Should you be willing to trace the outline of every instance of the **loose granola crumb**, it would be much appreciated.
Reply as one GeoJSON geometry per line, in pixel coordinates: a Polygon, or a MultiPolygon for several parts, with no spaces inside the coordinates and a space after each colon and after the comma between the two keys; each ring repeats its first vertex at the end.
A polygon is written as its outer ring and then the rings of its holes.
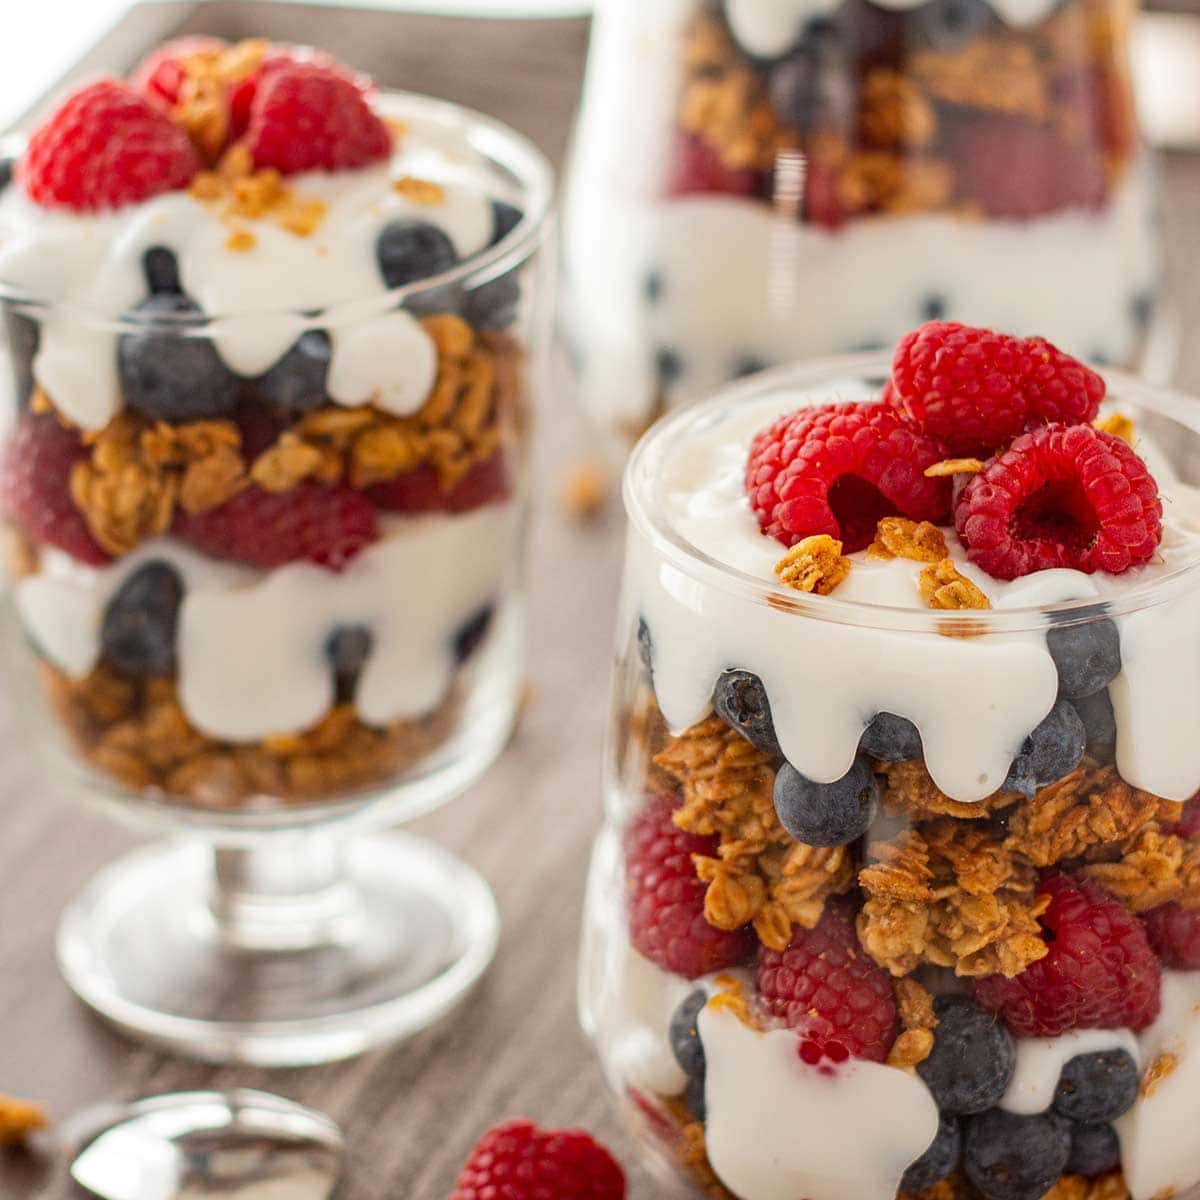
{"type": "Polygon", "coordinates": [[[732,1014],[747,1028],[759,1032],[763,1031],[763,1024],[749,1004],[742,981],[733,975],[718,975],[715,981],[716,990],[706,1005],[716,1011],[726,1011],[732,1014]]]}
{"type": "Polygon", "coordinates": [[[944,535],[938,527],[927,521],[916,522],[906,518],[893,516],[882,518],[878,523],[874,540],[868,549],[869,558],[889,560],[899,558],[922,562],[935,563],[945,559],[948,553],[944,535]]]}
{"type": "Polygon", "coordinates": [[[932,1052],[934,1041],[934,1034],[929,1029],[907,1029],[900,1033],[893,1044],[886,1061],[889,1066],[901,1069],[911,1070],[927,1059],[932,1052]]]}
{"type": "Polygon", "coordinates": [[[918,981],[909,976],[896,980],[894,985],[898,1014],[905,1030],[934,1030],[939,1023],[934,1011],[932,994],[918,981]]]}
{"type": "Polygon", "coordinates": [[[851,155],[837,177],[837,199],[847,214],[882,212],[900,215],[942,209],[952,200],[955,180],[954,168],[949,162],[932,156],[901,154],[880,150],[864,150],[851,155]]]}
{"type": "Polygon", "coordinates": [[[1159,1054],[1148,1067],[1142,1078],[1140,1090],[1140,1094],[1144,1099],[1152,1096],[1162,1082],[1174,1072],[1179,1063],[1179,1056],[1173,1053],[1165,1052],[1159,1054]]]}
{"type": "Polygon", "coordinates": [[[420,205],[431,206],[443,203],[446,197],[445,189],[435,182],[421,179],[413,176],[404,176],[394,181],[393,189],[407,200],[420,205]]]}
{"type": "Polygon", "coordinates": [[[1130,1195],[1121,1172],[1115,1172],[1093,1178],[1075,1174],[1062,1175],[1042,1200],[1130,1200],[1130,1195]]]}
{"type": "Polygon", "coordinates": [[[923,600],[932,608],[942,610],[985,610],[991,607],[989,600],[979,587],[960,573],[952,560],[946,557],[941,561],[922,570],[918,579],[918,589],[923,600]]]}
{"type": "Polygon", "coordinates": [[[0,1093],[0,1146],[15,1145],[24,1142],[30,1135],[47,1127],[49,1123],[46,1113],[42,1107],[32,1102],[22,1100],[0,1093]]]}
{"type": "Polygon", "coordinates": [[[673,1148],[676,1158],[683,1169],[710,1200],[738,1200],[720,1182],[708,1161],[704,1125],[695,1119],[682,1097],[662,1098],[663,1104],[676,1128],[677,1134],[673,1148]]]}
{"type": "Polygon", "coordinates": [[[907,816],[917,820],[938,816],[949,816],[962,819],[983,819],[1022,800],[1021,794],[1016,792],[998,792],[977,803],[965,803],[953,800],[937,787],[922,760],[888,763],[876,763],[875,770],[880,787],[881,801],[886,812],[893,816],[907,816]]]}
{"type": "Polygon", "coordinates": [[[984,469],[984,463],[976,458],[952,458],[933,464],[925,469],[924,474],[926,478],[937,478],[950,477],[963,474],[968,475],[978,474],[984,469]]]}
{"type": "Polygon", "coordinates": [[[804,539],[793,547],[775,566],[774,570],[781,582],[798,591],[828,596],[849,575],[852,565],[851,560],[842,554],[843,543],[828,535],[815,535],[804,539]]]}
{"type": "Polygon", "coordinates": [[[860,98],[859,126],[866,143],[883,147],[896,145],[918,149],[927,148],[935,139],[938,125],[936,111],[919,87],[910,77],[887,68],[877,68],[868,72],[862,86],[860,98]]]}
{"type": "Polygon", "coordinates": [[[246,253],[252,251],[257,246],[257,238],[251,231],[244,229],[235,229],[228,236],[225,244],[228,250],[235,253],[246,253]]]}
{"type": "Polygon", "coordinates": [[[1136,429],[1134,422],[1121,412],[1113,412],[1105,416],[1098,418],[1094,423],[1097,429],[1120,439],[1130,446],[1134,444],[1136,429]]]}
{"type": "Polygon", "coordinates": [[[913,75],[934,98],[943,102],[1027,117],[1036,121],[1046,120],[1051,108],[1048,80],[1032,48],[1021,38],[1006,36],[991,38],[973,38],[958,52],[924,52],[913,55],[910,64],[913,75]]]}
{"type": "Polygon", "coordinates": [[[561,491],[561,504],[567,515],[574,520],[587,523],[597,518],[604,510],[608,502],[610,491],[610,476],[606,467],[597,460],[578,460],[571,465],[564,479],[561,491]]]}

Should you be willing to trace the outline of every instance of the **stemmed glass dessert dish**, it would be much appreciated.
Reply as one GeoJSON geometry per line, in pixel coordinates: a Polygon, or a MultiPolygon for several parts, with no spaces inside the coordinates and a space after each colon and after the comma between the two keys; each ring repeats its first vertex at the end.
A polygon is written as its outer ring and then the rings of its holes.
{"type": "Polygon", "coordinates": [[[318,50],[193,38],[158,50],[130,80],[100,79],[63,100],[28,137],[0,197],[0,278],[13,376],[12,420],[0,454],[0,498],[9,537],[5,662],[34,741],[49,754],[57,780],[172,840],[110,866],[66,912],[58,949],[67,980],[88,1003],[129,1032],[199,1057],[283,1064],[335,1058],[422,1027],[458,1001],[491,961],[498,921],[487,884],[445,851],[406,835],[357,837],[435,809],[479,779],[513,728],[523,659],[523,557],[531,396],[546,343],[540,248],[552,188],[550,167],[525,139],[484,116],[417,95],[387,94],[318,50]]]}

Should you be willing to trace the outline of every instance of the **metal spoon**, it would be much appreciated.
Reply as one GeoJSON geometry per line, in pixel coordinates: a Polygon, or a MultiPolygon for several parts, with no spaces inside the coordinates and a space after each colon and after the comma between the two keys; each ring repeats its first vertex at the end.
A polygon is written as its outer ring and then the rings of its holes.
{"type": "Polygon", "coordinates": [[[264,1092],[240,1089],[224,1092],[174,1093],[126,1105],[93,1110],[72,1122],[78,1149],[70,1168],[71,1178],[98,1200],[323,1200],[329,1199],[340,1175],[344,1146],[340,1130],[328,1117],[295,1103],[264,1092]]]}

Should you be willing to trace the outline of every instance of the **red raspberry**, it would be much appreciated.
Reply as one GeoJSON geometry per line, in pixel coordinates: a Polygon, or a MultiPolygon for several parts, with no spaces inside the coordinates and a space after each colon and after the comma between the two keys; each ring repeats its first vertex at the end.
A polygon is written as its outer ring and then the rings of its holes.
{"type": "Polygon", "coordinates": [[[1091,882],[1056,873],[1043,880],[1040,891],[1052,899],[1040,922],[1047,932],[1048,954],[1011,979],[997,974],[977,981],[975,998],[1004,1018],[1013,1033],[1020,1037],[1056,1036],[1074,1029],[1128,1027],[1139,1031],[1153,1022],[1159,1012],[1161,971],[1141,923],[1115,898],[1091,882]]]}
{"type": "Polygon", "coordinates": [[[369,497],[379,507],[386,510],[410,513],[435,512],[461,513],[506,499],[510,493],[507,469],[501,452],[472,467],[456,485],[447,491],[442,488],[437,471],[429,463],[368,490],[369,497]]]}
{"type": "Polygon", "coordinates": [[[204,54],[215,54],[227,48],[227,43],[217,37],[191,36],[171,40],[151,52],[138,66],[130,77],[130,84],[144,97],[168,109],[172,108],[180,101],[188,75],[185,64],[187,59],[204,54]]]}
{"type": "Polygon", "coordinates": [[[1181,838],[1188,840],[1195,839],[1200,832],[1200,797],[1194,797],[1185,802],[1180,820],[1172,831],[1181,838]]]}
{"type": "Polygon", "coordinates": [[[670,796],[650,796],[646,808],[632,821],[625,834],[626,880],[632,945],[644,956],[668,972],[691,978],[735,965],[749,957],[754,939],[750,930],[722,931],[709,924],[704,915],[705,885],[697,878],[693,855],[713,856],[717,849],[717,838],[684,833],[672,821],[676,801],[670,796]]]}
{"type": "Polygon", "coordinates": [[[624,1200],[626,1189],[624,1173],[608,1151],[583,1129],[544,1130],[527,1120],[508,1120],[485,1134],[472,1151],[449,1200],[624,1200]]]}
{"type": "Polygon", "coordinates": [[[804,196],[804,216],[807,223],[833,230],[840,228],[846,222],[847,214],[838,195],[838,172],[831,167],[811,159],[807,167],[804,196]]]}
{"type": "Polygon", "coordinates": [[[964,123],[957,135],[955,161],[959,167],[959,186],[963,198],[977,202],[990,217],[1028,219],[1065,209],[1097,209],[1105,203],[1108,188],[1102,159],[1094,152],[1090,138],[1074,144],[1061,139],[1053,129],[1013,116],[976,117],[964,123]]]}
{"type": "Polygon", "coordinates": [[[173,529],[174,534],[214,558],[230,559],[260,568],[273,568],[293,561],[307,560],[338,571],[377,536],[375,510],[362,493],[344,485],[330,486],[305,481],[283,493],[271,493],[256,487],[247,488],[217,508],[204,514],[178,513],[173,529]]]}
{"type": "Polygon", "coordinates": [[[1151,559],[1162,538],[1162,506],[1155,481],[1141,458],[1123,440],[1087,425],[1048,425],[1021,436],[966,484],[955,505],[955,526],[971,561],[997,579],[1011,580],[1044,569],[1069,568],[1088,573],[1102,571],[1117,575],[1151,559]]]}
{"type": "Polygon", "coordinates": [[[930,321],[900,340],[894,356],[891,386],[885,399],[957,455],[985,457],[1032,426],[1052,422],[1075,424],[1092,422],[1107,391],[1103,377],[1041,338],[1021,338],[955,323],[930,321]]]}
{"type": "Polygon", "coordinates": [[[1200,970],[1200,910],[1183,908],[1177,903],[1172,902],[1151,910],[1142,917],[1150,944],[1165,966],[1179,970],[1200,970]]]}
{"type": "Polygon", "coordinates": [[[35,414],[27,411],[21,414],[0,455],[0,502],[6,515],[16,522],[32,540],[54,546],[91,565],[104,565],[110,558],[93,538],[81,513],[72,500],[69,481],[73,465],[88,458],[88,452],[75,431],[65,428],[53,414],[35,414]]]}
{"type": "Polygon", "coordinates": [[[679,134],[675,141],[667,186],[668,197],[679,197],[698,194],[726,194],[736,196],[754,196],[760,189],[762,178],[756,171],[725,167],[716,152],[697,136],[688,134],[679,134]]]}
{"type": "Polygon", "coordinates": [[[245,141],[257,167],[274,167],[284,175],[313,170],[331,171],[360,167],[388,157],[392,148],[391,134],[382,119],[373,111],[358,84],[341,69],[313,61],[281,64],[260,77],[251,103],[245,141]]]}
{"type": "Polygon", "coordinates": [[[799,1054],[804,1061],[815,1065],[825,1058],[836,1064],[852,1057],[884,1062],[899,1031],[892,979],[861,950],[855,928],[853,907],[848,903],[830,901],[815,929],[796,928],[788,948],[781,953],[762,946],[759,952],[756,981],[760,1002],[767,1012],[801,1035],[799,1054]]]}
{"type": "Polygon", "coordinates": [[[851,403],[801,409],[778,420],[752,443],[744,483],[762,530],[789,547],[809,535],[828,534],[841,539],[848,553],[871,544],[879,518],[897,513],[912,519],[943,523],[949,519],[951,488],[949,479],[928,479],[923,469],[947,457],[945,447],[904,423],[891,408],[880,404],[851,403]]]}
{"type": "Polygon", "coordinates": [[[110,209],[140,202],[160,193],[186,187],[201,165],[186,134],[163,113],[124,82],[104,78],[73,93],[30,137],[20,170],[30,199],[43,206],[60,206],[83,212],[110,209]]]}

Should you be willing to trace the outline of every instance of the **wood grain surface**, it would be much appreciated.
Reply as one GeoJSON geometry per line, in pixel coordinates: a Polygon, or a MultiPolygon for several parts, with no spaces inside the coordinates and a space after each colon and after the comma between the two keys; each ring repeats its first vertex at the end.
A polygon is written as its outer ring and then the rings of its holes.
{"type": "MultiPolygon", "coordinates": [[[[108,1031],[77,1004],[58,977],[51,949],[60,908],[96,870],[132,843],[129,833],[65,801],[17,742],[5,697],[0,710],[0,1089],[39,1098],[59,1120],[93,1102],[184,1088],[261,1086],[324,1109],[344,1124],[350,1144],[342,1200],[444,1200],[471,1144],[485,1127],[506,1115],[525,1114],[547,1123],[583,1123],[608,1140],[631,1169],[631,1200],[649,1200],[656,1192],[612,1116],[599,1072],[576,1022],[574,985],[577,932],[589,844],[600,814],[600,754],[605,722],[612,623],[621,559],[621,519],[613,506],[597,525],[582,529],[566,520],[556,501],[564,461],[587,450],[591,437],[576,412],[565,380],[543,407],[539,453],[541,487],[533,546],[534,700],[512,746],[479,788],[415,827],[462,854],[493,882],[503,915],[503,938],[494,968],[476,998],[443,1025],[395,1049],[329,1067],[280,1072],[207,1068],[151,1053],[108,1031]]],[[[310,9],[301,30],[283,9],[225,2],[203,5],[188,27],[226,33],[262,32],[323,43],[386,81],[458,100],[492,112],[533,136],[558,161],[564,153],[585,52],[585,22],[493,22],[385,15],[352,27],[345,13],[310,9]]],[[[1200,157],[1165,164],[1172,289],[1184,330],[1190,330],[1178,382],[1200,391],[1200,205],[1200,157]]],[[[64,1200],[73,1194],[63,1179],[51,1136],[27,1153],[0,1153],[0,1200],[64,1200]]],[[[109,52],[131,45],[119,30],[109,52]]]]}

